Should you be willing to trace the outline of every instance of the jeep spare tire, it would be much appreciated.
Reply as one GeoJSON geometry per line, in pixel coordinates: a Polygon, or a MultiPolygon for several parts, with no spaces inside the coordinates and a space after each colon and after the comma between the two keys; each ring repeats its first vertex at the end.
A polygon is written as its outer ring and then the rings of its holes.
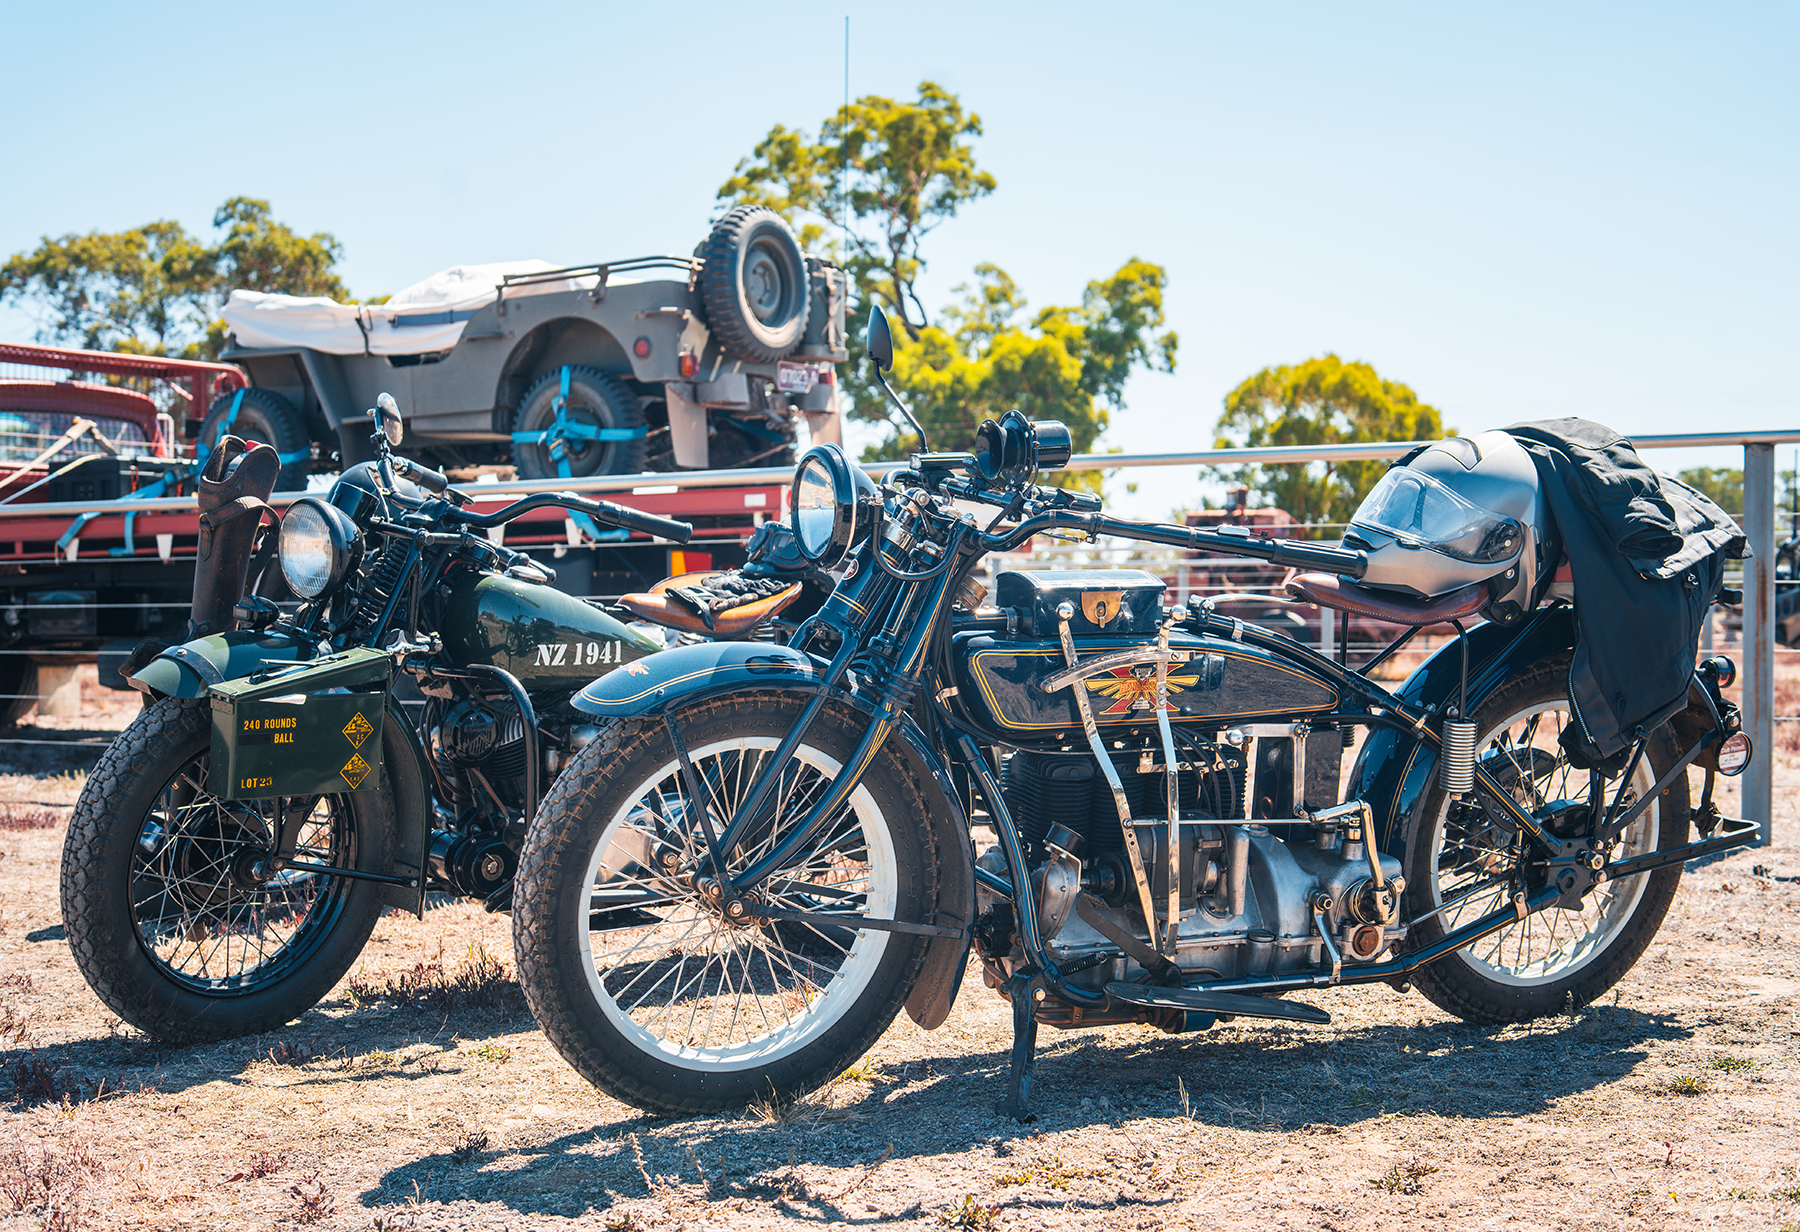
{"type": "Polygon", "coordinates": [[[767,207],[746,205],[734,208],[720,219],[699,251],[705,262],[699,276],[702,306],[714,338],[726,353],[745,362],[771,364],[791,354],[803,338],[809,314],[809,277],[798,241],[783,219],[767,207]]]}

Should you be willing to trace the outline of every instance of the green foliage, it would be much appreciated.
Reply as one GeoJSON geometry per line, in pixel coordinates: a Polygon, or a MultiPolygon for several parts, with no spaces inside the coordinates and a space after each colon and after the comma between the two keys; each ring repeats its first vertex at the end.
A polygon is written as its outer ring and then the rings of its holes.
{"type": "Polygon", "coordinates": [[[828,225],[839,225],[846,210],[852,220],[839,258],[865,295],[876,294],[898,317],[909,337],[915,341],[928,318],[913,288],[924,265],[919,249],[924,236],[953,216],[961,206],[994,191],[995,177],[977,167],[967,138],[981,134],[980,117],[965,111],[957,98],[932,82],[921,82],[916,103],[870,95],[842,108],[822,124],[816,143],[803,132],[777,125],[717,192],[726,204],[765,204],[784,216],[810,248],[819,249],[828,225]]]}
{"type": "MultiPolygon", "coordinates": [[[[776,125],[718,191],[723,204],[760,203],[783,215],[812,252],[836,252],[855,286],[855,305],[880,304],[899,320],[892,384],[918,416],[935,448],[966,449],[981,421],[1013,410],[1069,424],[1077,451],[1088,451],[1124,402],[1125,383],[1136,368],[1172,373],[1179,339],[1173,332],[1161,333],[1167,276],[1162,267],[1134,257],[1109,277],[1089,284],[1078,307],[1048,307],[1028,318],[1026,296],[1006,272],[988,262],[975,267],[976,282],[954,288],[964,298],[944,310],[942,325],[934,325],[914,289],[924,265],[922,239],[967,204],[995,190],[995,178],[977,166],[969,139],[982,133],[980,119],[940,86],[924,81],[914,103],[866,95],[821,124],[817,142],[802,131],[776,125]],[[848,212],[849,232],[835,250],[826,240],[848,212]]],[[[901,458],[919,445],[868,376],[860,330],[853,325],[843,383],[854,419],[887,425],[893,433],[866,457],[901,458]]]]}
{"type": "Polygon", "coordinates": [[[303,237],[271,218],[268,201],[236,196],[224,203],[214,215],[213,228],[228,228],[225,236],[215,248],[212,292],[223,297],[232,289],[347,299],[343,282],[332,270],[343,254],[342,246],[329,232],[303,237]]]}
{"type": "MultiPolygon", "coordinates": [[[[1421,402],[1408,386],[1381,378],[1368,363],[1346,363],[1333,353],[1304,363],[1266,368],[1244,381],[1226,396],[1216,448],[1425,440],[1444,435],[1439,411],[1421,402]]],[[[1255,503],[1282,508],[1303,522],[1341,522],[1347,519],[1388,466],[1384,461],[1349,462],[1211,468],[1218,477],[1248,484],[1255,503]]]]}
{"type": "Polygon", "coordinates": [[[0,302],[25,301],[40,310],[44,319],[38,335],[43,341],[146,354],[213,357],[222,347],[226,330],[216,316],[231,288],[343,297],[345,289],[333,269],[343,250],[329,233],[303,237],[271,218],[269,202],[236,196],[219,207],[212,224],[226,233],[218,243],[209,246],[172,221],[162,220],[122,232],[44,237],[37,249],[12,255],[0,269],[0,302]]]}
{"type": "Polygon", "coordinates": [[[1709,467],[1697,467],[1679,471],[1676,477],[1711,499],[1727,512],[1736,515],[1743,513],[1744,485],[1743,470],[1739,468],[1709,467]]]}
{"type": "MultiPolygon", "coordinates": [[[[963,301],[944,310],[945,326],[923,326],[916,342],[898,338],[892,380],[939,449],[967,448],[981,421],[1017,409],[1031,419],[1056,419],[1069,427],[1076,452],[1089,452],[1115,412],[1124,408],[1123,387],[1130,370],[1140,364],[1153,370],[1173,371],[1178,339],[1173,333],[1149,337],[1163,323],[1162,296],[1167,276],[1161,267],[1133,258],[1111,277],[1089,284],[1080,307],[1048,307],[1038,312],[1028,328],[1017,321],[1028,305],[1013,279],[988,262],[976,267],[977,283],[957,286],[963,301]]],[[[919,445],[880,404],[858,403],[859,418],[887,418],[895,435],[864,453],[867,458],[901,457],[919,445]]],[[[1089,472],[1075,481],[1096,489],[1098,475],[1089,472]]]]}

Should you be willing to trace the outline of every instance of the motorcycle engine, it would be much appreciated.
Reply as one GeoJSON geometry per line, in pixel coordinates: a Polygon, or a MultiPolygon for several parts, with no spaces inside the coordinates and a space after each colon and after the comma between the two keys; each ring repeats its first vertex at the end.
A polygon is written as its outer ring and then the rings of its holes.
{"type": "Polygon", "coordinates": [[[511,777],[522,773],[524,768],[524,729],[522,717],[514,710],[498,713],[482,701],[460,700],[450,706],[433,734],[441,765],[459,770],[478,768],[490,779],[511,777]]]}
{"type": "MultiPolygon", "coordinates": [[[[1191,976],[1216,978],[1290,971],[1332,962],[1372,962],[1405,934],[1397,924],[1400,866],[1395,857],[1377,854],[1382,877],[1374,877],[1358,805],[1336,806],[1305,817],[1266,816],[1262,803],[1291,793],[1271,791],[1263,766],[1285,766],[1272,752],[1185,735],[1178,745],[1178,937],[1173,961],[1191,976]]],[[[1166,933],[1165,919],[1148,928],[1110,784],[1098,761],[1088,751],[1015,751],[1002,765],[1003,795],[1023,840],[1045,943],[1061,964],[1118,947],[1074,910],[1076,894],[1086,892],[1103,903],[1114,924],[1144,942],[1166,933]]],[[[1168,904],[1170,869],[1164,760],[1159,743],[1115,742],[1109,753],[1126,798],[1152,899],[1160,914],[1168,904]]],[[[991,977],[1022,964],[1023,954],[1009,930],[1009,908],[982,890],[982,909],[995,911],[983,945],[991,977]]],[[[1075,977],[1098,987],[1110,980],[1143,978],[1143,969],[1132,958],[1114,958],[1075,977]]],[[[997,846],[982,854],[980,865],[1005,877],[1006,860],[997,846]]]]}

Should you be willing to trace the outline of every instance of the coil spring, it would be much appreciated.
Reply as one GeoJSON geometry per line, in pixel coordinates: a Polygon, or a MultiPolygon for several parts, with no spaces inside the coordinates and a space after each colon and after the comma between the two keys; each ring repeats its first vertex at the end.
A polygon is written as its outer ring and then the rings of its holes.
{"type": "Polygon", "coordinates": [[[905,678],[886,660],[871,654],[866,653],[855,656],[850,667],[863,682],[871,697],[890,699],[897,708],[903,709],[909,706],[919,687],[918,680],[905,678]]]}
{"type": "Polygon", "coordinates": [[[1447,720],[1443,725],[1439,770],[1439,785],[1445,792],[1455,795],[1472,790],[1477,730],[1473,721],[1447,720]]]}
{"type": "MultiPolygon", "coordinates": [[[[408,550],[405,545],[390,542],[386,545],[365,574],[359,587],[359,597],[355,624],[366,629],[376,622],[404,576],[408,550]]],[[[396,611],[396,618],[403,618],[403,613],[396,611]]]]}

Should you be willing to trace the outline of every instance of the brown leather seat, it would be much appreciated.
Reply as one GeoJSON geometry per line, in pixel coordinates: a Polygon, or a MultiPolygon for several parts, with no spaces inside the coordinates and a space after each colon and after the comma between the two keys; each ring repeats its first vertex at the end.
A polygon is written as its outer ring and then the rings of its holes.
{"type": "Polygon", "coordinates": [[[709,581],[724,576],[725,570],[677,575],[658,582],[646,593],[627,594],[621,597],[620,603],[641,618],[666,627],[707,636],[730,638],[747,632],[792,604],[802,591],[801,583],[797,582],[767,597],[734,608],[713,612],[713,626],[709,628],[702,617],[689,607],[670,597],[666,592],[675,587],[704,587],[709,581]]]}
{"type": "Polygon", "coordinates": [[[1421,626],[1469,618],[1478,613],[1489,602],[1486,584],[1474,584],[1427,600],[1369,588],[1331,574],[1309,572],[1296,574],[1285,584],[1289,594],[1304,601],[1385,622],[1421,626]]]}

